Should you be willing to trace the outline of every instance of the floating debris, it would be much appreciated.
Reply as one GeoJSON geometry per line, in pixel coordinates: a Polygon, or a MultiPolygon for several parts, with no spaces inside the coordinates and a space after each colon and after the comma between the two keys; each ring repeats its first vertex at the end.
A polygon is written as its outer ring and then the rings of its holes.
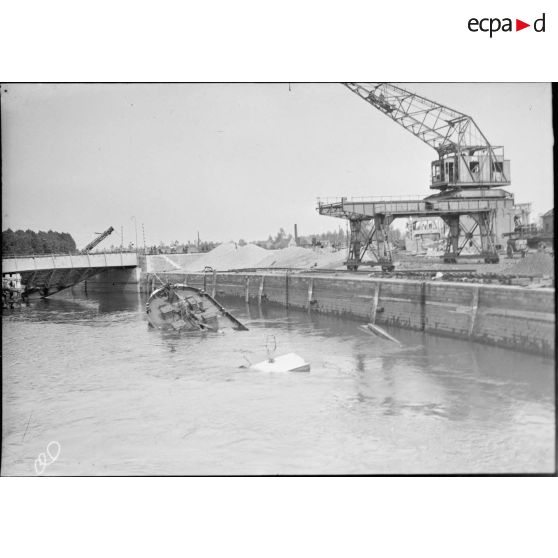
{"type": "Polygon", "coordinates": [[[380,337],[384,338],[400,345],[402,344],[395,338],[389,334],[383,329],[375,324],[369,323],[361,326],[365,331],[370,332],[380,337]]]}
{"type": "Polygon", "coordinates": [[[21,281],[21,275],[18,273],[11,273],[2,275],[2,309],[12,309],[16,306],[20,306],[25,300],[25,289],[21,281]]]}
{"type": "Polygon", "coordinates": [[[224,328],[230,328],[238,330],[249,330],[243,324],[207,293],[200,289],[181,284],[167,284],[152,293],[146,305],[147,316],[150,324],[155,328],[174,330],[178,332],[185,331],[218,331],[224,328]]]}
{"type": "Polygon", "coordinates": [[[295,353],[289,353],[287,354],[258,363],[251,366],[252,369],[264,372],[306,372],[310,371],[310,363],[306,362],[303,358],[295,353]]]}

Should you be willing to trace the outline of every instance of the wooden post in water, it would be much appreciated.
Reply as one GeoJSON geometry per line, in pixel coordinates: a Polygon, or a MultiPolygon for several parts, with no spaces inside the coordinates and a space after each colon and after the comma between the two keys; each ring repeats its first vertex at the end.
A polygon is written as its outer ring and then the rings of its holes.
{"type": "Polygon", "coordinates": [[[425,330],[426,320],[426,283],[421,281],[420,303],[421,307],[420,308],[421,323],[420,324],[420,330],[423,331],[425,330]]]}
{"type": "Polygon", "coordinates": [[[471,316],[469,330],[468,335],[470,339],[473,335],[478,310],[479,296],[479,287],[474,287],[473,290],[472,306],[471,311],[471,316]]]}
{"type": "Polygon", "coordinates": [[[264,286],[264,281],[265,277],[266,276],[262,275],[260,281],[259,289],[258,294],[258,303],[261,304],[263,294],[264,286]]]}
{"type": "Polygon", "coordinates": [[[375,289],[373,303],[371,313],[371,323],[375,325],[377,309],[379,300],[379,298],[381,283],[376,283],[375,285],[375,289]]]}
{"type": "Polygon", "coordinates": [[[313,287],[314,279],[313,277],[309,279],[308,292],[308,302],[307,300],[308,310],[312,309],[311,308],[311,304],[313,296],[313,287]]]}

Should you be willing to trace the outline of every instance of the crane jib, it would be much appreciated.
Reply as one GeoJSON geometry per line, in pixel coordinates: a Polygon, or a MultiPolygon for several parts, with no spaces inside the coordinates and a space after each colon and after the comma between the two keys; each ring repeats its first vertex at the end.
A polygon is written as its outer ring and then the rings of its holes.
{"type": "Polygon", "coordinates": [[[350,90],[435,150],[440,158],[432,163],[432,188],[443,189],[454,187],[489,187],[509,185],[509,161],[504,160],[503,147],[493,148],[472,117],[391,83],[351,82],[343,84],[350,90]]]}

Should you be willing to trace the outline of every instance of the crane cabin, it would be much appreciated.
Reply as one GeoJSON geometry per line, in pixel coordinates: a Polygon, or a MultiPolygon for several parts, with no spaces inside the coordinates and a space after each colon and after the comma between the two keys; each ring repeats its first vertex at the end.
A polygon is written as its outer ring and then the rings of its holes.
{"type": "Polygon", "coordinates": [[[484,146],[476,149],[468,148],[460,152],[440,153],[440,158],[431,162],[431,189],[444,190],[448,188],[485,188],[509,186],[511,182],[510,175],[510,161],[504,158],[504,151],[503,147],[484,146]]]}

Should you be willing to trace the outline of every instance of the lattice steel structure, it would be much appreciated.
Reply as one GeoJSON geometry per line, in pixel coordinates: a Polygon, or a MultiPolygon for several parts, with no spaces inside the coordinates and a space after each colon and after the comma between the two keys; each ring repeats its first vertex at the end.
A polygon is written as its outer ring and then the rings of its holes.
{"type": "Polygon", "coordinates": [[[333,203],[318,201],[318,210],[320,214],[349,219],[351,232],[347,262],[348,269],[357,269],[367,251],[372,252],[378,264],[385,269],[393,269],[392,255],[387,231],[394,217],[435,215],[443,219],[449,229],[444,258],[444,262],[455,262],[467,245],[487,262],[499,262],[494,233],[494,217],[497,210],[513,204],[513,196],[505,191],[494,188],[510,185],[510,164],[504,157],[503,147],[492,146],[471,117],[390,83],[368,83],[344,83],[351,91],[393,120],[436,151],[439,158],[431,163],[432,173],[430,188],[441,191],[418,202],[409,199],[400,201],[397,209],[389,199],[361,202],[343,198],[333,203]],[[463,219],[464,215],[469,217],[467,224],[463,219]]]}
{"type": "Polygon", "coordinates": [[[438,159],[432,162],[432,175],[431,188],[442,190],[449,188],[488,188],[506,186],[510,184],[509,160],[504,159],[504,148],[492,146],[471,117],[390,83],[344,83],[346,87],[438,152],[438,159]]]}

